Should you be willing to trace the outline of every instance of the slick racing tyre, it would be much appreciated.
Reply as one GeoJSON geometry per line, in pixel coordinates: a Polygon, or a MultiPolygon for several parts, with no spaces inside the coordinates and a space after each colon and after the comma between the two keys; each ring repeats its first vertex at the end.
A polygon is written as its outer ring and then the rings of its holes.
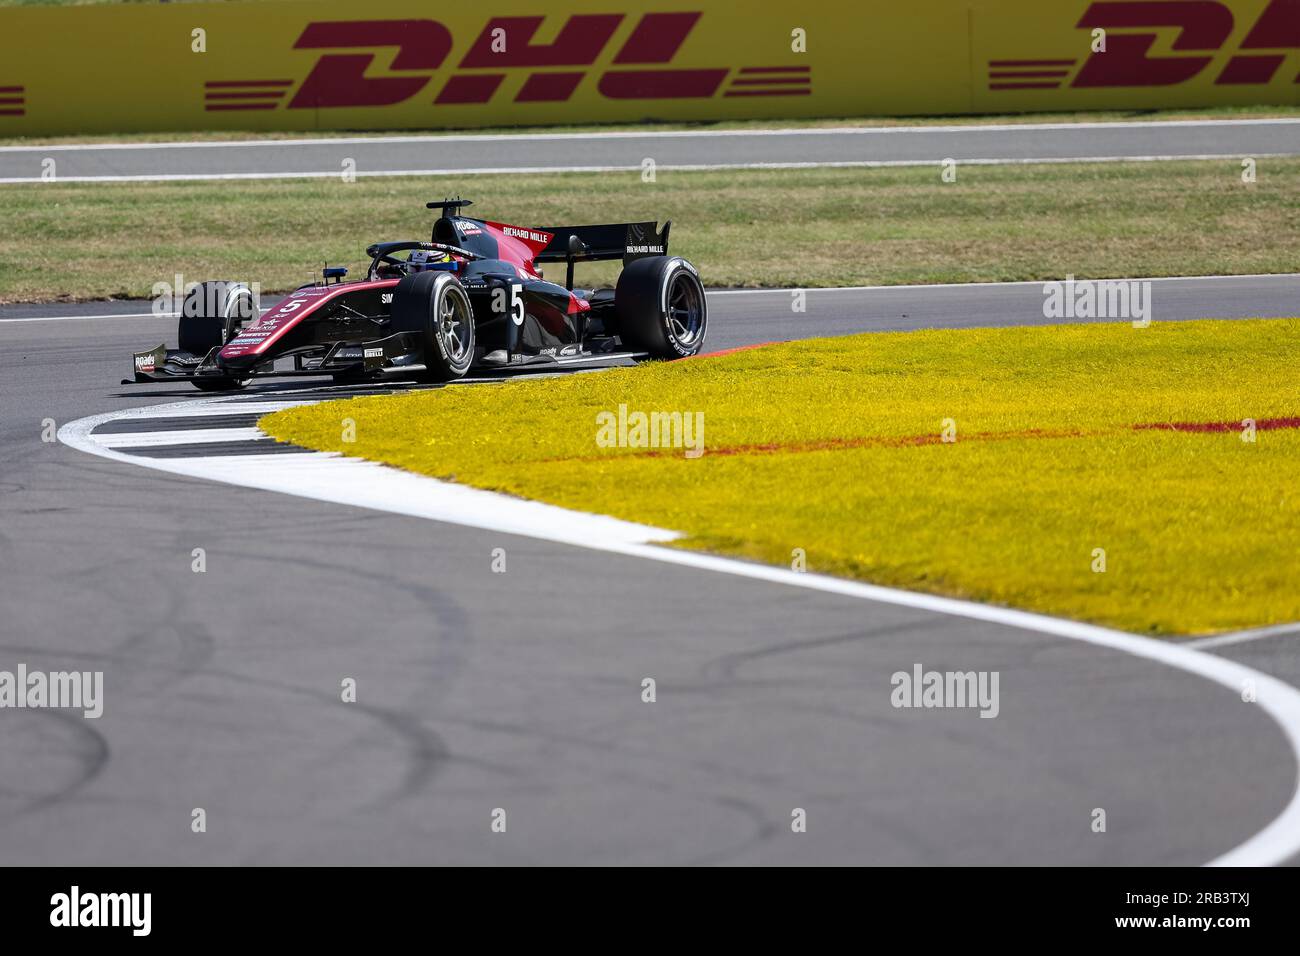
{"type": "Polygon", "coordinates": [[[679,257],[654,256],[634,260],[621,272],[615,291],[615,304],[621,338],[625,345],[635,350],[649,352],[654,358],[675,359],[698,354],[703,344],[707,329],[707,305],[703,287],[696,270],[688,261],[679,257]]]}
{"type": "Polygon", "coordinates": [[[448,382],[464,377],[473,360],[475,339],[474,315],[468,294],[454,276],[446,272],[430,271],[404,277],[395,289],[391,309],[390,330],[394,333],[415,333],[420,342],[426,372],[422,379],[433,382],[448,382]]]}
{"type": "MultiPolygon", "coordinates": [[[[224,281],[206,281],[198,284],[187,294],[182,304],[178,332],[178,343],[181,350],[203,358],[211,349],[221,347],[234,338],[245,325],[255,322],[258,317],[257,305],[251,290],[243,283],[224,281]]],[[[204,376],[192,378],[193,384],[202,391],[224,391],[242,388],[248,380],[224,376],[204,376]]]]}

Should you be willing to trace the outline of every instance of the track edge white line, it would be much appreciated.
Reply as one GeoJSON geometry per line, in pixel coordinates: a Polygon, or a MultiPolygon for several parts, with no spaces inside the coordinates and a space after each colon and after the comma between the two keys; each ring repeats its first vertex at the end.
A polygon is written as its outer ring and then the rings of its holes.
{"type": "MultiPolygon", "coordinates": [[[[540,527],[509,529],[498,520],[482,523],[439,514],[437,520],[715,572],[997,624],[1119,651],[1195,675],[1240,695],[1248,685],[1254,688],[1255,700],[1281,730],[1291,748],[1295,767],[1291,799],[1277,816],[1247,840],[1208,862],[1206,866],[1274,866],[1300,854],[1300,690],[1274,677],[1234,661],[1180,644],[1031,612],[908,591],[666,547],[653,543],[678,537],[676,532],[619,522],[622,526],[641,529],[641,537],[559,534],[540,527]]],[[[291,483],[255,482],[216,465],[230,458],[151,459],[128,455],[98,444],[90,432],[104,422],[133,417],[146,417],[157,410],[210,405],[224,400],[208,398],[100,414],[65,423],[56,433],[60,443],[90,454],[170,473],[416,517],[427,517],[411,506],[387,507],[352,490],[352,502],[347,488],[309,494],[291,483]]],[[[519,500],[406,472],[399,472],[433,496],[471,492],[497,499],[505,506],[519,500]]],[[[555,528],[562,528],[577,518],[599,517],[536,502],[527,503],[556,513],[555,528]]],[[[335,456],[328,461],[348,467],[375,462],[335,456]]],[[[260,461],[269,467],[282,462],[300,456],[266,456],[260,461]]]]}

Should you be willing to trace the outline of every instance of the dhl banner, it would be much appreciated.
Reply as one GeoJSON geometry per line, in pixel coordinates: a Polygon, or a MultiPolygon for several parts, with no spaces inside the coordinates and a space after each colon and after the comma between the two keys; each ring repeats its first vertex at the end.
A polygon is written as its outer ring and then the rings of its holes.
{"type": "Polygon", "coordinates": [[[136,4],[0,8],[0,135],[227,129],[393,129],[660,120],[886,115],[1300,103],[1300,0],[912,0],[908,2],[751,0],[483,0],[477,3],[358,4],[349,0],[136,4]]]}

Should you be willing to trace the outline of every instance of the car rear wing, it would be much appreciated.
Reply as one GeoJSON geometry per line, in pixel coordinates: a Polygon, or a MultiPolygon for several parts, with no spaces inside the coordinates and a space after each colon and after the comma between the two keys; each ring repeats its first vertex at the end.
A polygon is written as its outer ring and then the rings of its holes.
{"type": "Polygon", "coordinates": [[[588,261],[622,259],[625,264],[640,258],[667,255],[671,219],[665,223],[661,232],[655,222],[627,223],[550,227],[543,230],[552,234],[550,242],[536,257],[536,262],[588,261]],[[580,245],[571,245],[571,238],[575,238],[580,245]]]}

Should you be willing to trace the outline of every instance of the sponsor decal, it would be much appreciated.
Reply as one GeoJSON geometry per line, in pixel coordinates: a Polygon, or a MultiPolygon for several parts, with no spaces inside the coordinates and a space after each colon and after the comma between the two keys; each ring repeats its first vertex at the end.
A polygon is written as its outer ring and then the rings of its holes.
{"type": "Polygon", "coordinates": [[[26,115],[25,102],[25,87],[21,85],[0,83],[0,116],[11,116],[20,117],[26,115]]]}
{"type": "Polygon", "coordinates": [[[393,293],[381,293],[380,300],[382,304],[391,304],[393,300],[393,293]]]}
{"type": "Polygon", "coordinates": [[[383,357],[384,351],[382,347],[369,347],[364,349],[363,354],[363,358],[370,358],[383,357]]]}
{"type": "MultiPolygon", "coordinates": [[[[257,324],[258,331],[250,334],[247,328],[221,350],[221,356],[231,358],[261,353],[285,333],[297,324],[303,316],[311,313],[331,298],[351,292],[356,286],[342,284],[326,287],[313,287],[296,291],[262,317],[257,324]]],[[[380,288],[390,288],[398,283],[393,279],[380,288]]]]}
{"type": "Polygon", "coordinates": [[[493,101],[510,73],[527,73],[512,100],[517,103],[566,102],[589,76],[601,97],[614,100],[646,100],[712,98],[721,90],[724,97],[805,96],[812,94],[810,66],[746,66],[733,72],[731,66],[683,69],[670,66],[704,14],[700,11],[632,13],[584,13],[561,16],[490,16],[459,61],[449,61],[455,40],[448,26],[434,19],[362,20],[308,23],[293,45],[294,50],[323,50],[296,91],[290,79],[213,80],[203,84],[206,111],[310,110],[392,106],[429,93],[436,71],[451,69],[429,105],[483,104],[493,101]],[[611,42],[625,20],[636,24],[621,43],[611,42]],[[506,50],[493,49],[494,36],[510,36],[506,50]],[[550,42],[533,42],[538,35],[554,36],[550,42]],[[608,67],[595,67],[602,55],[609,61],[608,67]]]}
{"type": "Polygon", "coordinates": [[[744,67],[734,76],[723,94],[724,98],[743,97],[802,96],[811,95],[811,66],[798,66],[744,67]]]}
{"type": "Polygon", "coordinates": [[[244,81],[207,81],[204,85],[205,110],[210,112],[261,111],[274,109],[293,84],[293,79],[257,79],[244,81]]]}
{"type": "Polygon", "coordinates": [[[1236,46],[1227,43],[1234,30],[1234,18],[1230,7],[1216,0],[1096,0],[1086,10],[1075,27],[1084,32],[1105,30],[1106,48],[1093,51],[1080,67],[1076,58],[1027,56],[988,60],[988,88],[993,91],[1052,90],[1066,86],[1079,89],[1174,86],[1200,76],[1214,61],[1217,54],[1232,53],[1213,78],[1216,86],[1269,84],[1290,54],[1300,49],[1300,0],[1271,0],[1236,46]],[[1171,51],[1177,55],[1151,56],[1150,51],[1162,36],[1172,35],[1171,51]]]}
{"type": "Polygon", "coordinates": [[[154,372],[158,366],[164,364],[167,360],[167,352],[164,345],[147,352],[133,353],[134,370],[138,373],[147,373],[154,372]]]}
{"type": "Polygon", "coordinates": [[[551,237],[548,233],[510,226],[501,227],[505,235],[519,238],[543,244],[549,243],[551,237]]]}
{"type": "Polygon", "coordinates": [[[660,255],[664,254],[664,247],[661,245],[629,245],[626,249],[626,254],[653,254],[660,255]]]}

